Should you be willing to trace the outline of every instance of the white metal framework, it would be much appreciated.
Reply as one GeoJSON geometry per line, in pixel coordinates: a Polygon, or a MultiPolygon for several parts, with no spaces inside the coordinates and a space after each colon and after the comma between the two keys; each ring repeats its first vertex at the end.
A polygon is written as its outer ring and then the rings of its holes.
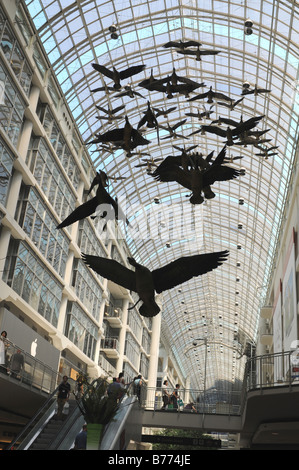
{"type": "Polygon", "coordinates": [[[130,123],[136,128],[149,103],[154,108],[176,108],[167,117],[159,116],[159,124],[166,126],[188,119],[177,131],[189,139],[169,137],[169,132],[160,128],[158,141],[156,130],[143,127],[144,134],[151,144],[136,148],[137,154],[130,157],[121,149],[112,153],[94,145],[88,147],[96,168],[106,171],[108,175],[126,178],[111,182],[111,192],[125,205],[136,232],[124,234],[133,256],[151,269],[164,265],[180,256],[228,249],[230,253],[228,260],[219,268],[163,294],[162,331],[185,374],[190,376],[193,388],[208,387],[235,387],[242,379],[245,356],[240,359],[246,342],[255,343],[257,331],[259,308],[265,300],[295,157],[298,134],[299,99],[297,91],[298,81],[299,5],[296,1],[258,0],[188,0],[183,2],[179,0],[26,0],[26,4],[84,141],[89,142],[97,134],[124,125],[124,119],[111,121],[96,118],[102,114],[95,106],[115,108],[123,104],[130,123]],[[181,154],[173,145],[181,148],[198,145],[196,150],[206,156],[212,151],[217,155],[224,146],[225,138],[211,133],[189,135],[201,126],[219,118],[246,119],[265,114],[257,129],[268,131],[262,136],[272,140],[264,146],[279,146],[276,154],[267,158],[256,155],[260,150],[251,144],[227,146],[228,157],[243,156],[229,164],[236,168],[245,170],[241,176],[231,181],[218,183],[213,186],[216,197],[198,206],[190,204],[187,190],[175,183],[157,183],[144,167],[135,167],[146,160],[181,154]],[[174,67],[177,74],[206,85],[191,93],[189,97],[177,93],[171,98],[161,91],[150,91],[139,86],[140,82],[150,77],[151,71],[157,80],[172,74],[174,67]],[[113,85],[112,81],[95,70],[92,62],[122,70],[133,65],[146,64],[145,70],[121,82],[142,95],[116,97],[116,91],[91,91],[99,87],[113,85]],[[211,88],[236,100],[245,97],[233,110],[214,101],[211,117],[200,120],[185,113],[209,110],[211,105],[204,100],[187,101],[192,97],[211,88]],[[193,56],[181,54],[174,48],[164,48],[164,43],[175,41],[197,40],[202,44],[201,48],[221,51],[216,55],[203,55],[200,61],[193,56]],[[272,92],[242,95],[245,82],[272,92]],[[245,22],[249,18],[252,22],[252,31],[246,30],[245,22]],[[115,37],[111,38],[111,25],[116,25],[115,37]],[[202,338],[194,348],[193,340],[202,338]]]}

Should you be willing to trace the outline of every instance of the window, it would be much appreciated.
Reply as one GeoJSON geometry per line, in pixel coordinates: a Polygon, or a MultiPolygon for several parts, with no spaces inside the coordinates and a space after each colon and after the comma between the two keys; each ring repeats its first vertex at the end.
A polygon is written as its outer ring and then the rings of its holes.
{"type": "Polygon", "coordinates": [[[61,303],[62,293],[63,286],[54,278],[25,242],[11,239],[8,251],[8,254],[5,265],[3,280],[25,300],[29,304],[34,308],[55,327],[58,325],[59,307],[61,303]]]}

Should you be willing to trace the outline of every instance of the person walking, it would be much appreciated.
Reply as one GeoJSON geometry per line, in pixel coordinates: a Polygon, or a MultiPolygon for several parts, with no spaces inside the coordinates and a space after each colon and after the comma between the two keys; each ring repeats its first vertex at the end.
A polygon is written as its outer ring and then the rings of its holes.
{"type": "Polygon", "coordinates": [[[167,408],[170,402],[170,395],[168,389],[168,381],[166,380],[164,380],[162,387],[162,395],[163,405],[161,409],[162,410],[168,409],[167,408]]]}
{"type": "Polygon", "coordinates": [[[16,349],[18,350],[11,356],[9,366],[9,371],[11,375],[11,376],[15,378],[20,377],[21,373],[24,368],[24,357],[20,349],[16,349]]]}
{"type": "Polygon", "coordinates": [[[137,396],[139,403],[141,402],[141,394],[142,380],[142,376],[140,373],[138,376],[134,378],[134,384],[133,382],[134,388],[134,392],[137,396]]]}
{"type": "Polygon", "coordinates": [[[68,382],[68,377],[65,375],[60,385],[59,384],[57,399],[57,411],[56,418],[57,420],[62,419],[63,409],[69,398],[70,394],[70,385],[68,382]]]}
{"type": "Polygon", "coordinates": [[[178,393],[180,385],[178,384],[176,384],[176,386],[171,396],[171,400],[174,409],[178,409],[178,403],[179,397],[179,393],[178,393]]]}
{"type": "Polygon", "coordinates": [[[74,451],[75,450],[86,450],[87,442],[87,426],[88,425],[84,424],[81,431],[78,433],[75,439],[74,451]]]}
{"type": "Polygon", "coordinates": [[[6,352],[9,346],[9,344],[7,338],[7,333],[6,331],[2,331],[1,333],[0,340],[0,369],[2,372],[6,372],[7,370],[7,354],[6,352]]]}

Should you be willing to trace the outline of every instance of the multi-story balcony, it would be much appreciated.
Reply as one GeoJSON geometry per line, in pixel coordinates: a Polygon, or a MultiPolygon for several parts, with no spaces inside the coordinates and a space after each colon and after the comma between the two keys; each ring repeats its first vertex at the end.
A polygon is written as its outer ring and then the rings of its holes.
{"type": "Polygon", "coordinates": [[[105,307],[104,319],[107,320],[112,328],[121,328],[122,326],[122,309],[118,307],[115,307],[111,304],[105,307]]]}
{"type": "Polygon", "coordinates": [[[105,353],[107,357],[115,359],[119,357],[119,343],[118,338],[112,337],[108,337],[101,340],[101,348],[105,353]]]}

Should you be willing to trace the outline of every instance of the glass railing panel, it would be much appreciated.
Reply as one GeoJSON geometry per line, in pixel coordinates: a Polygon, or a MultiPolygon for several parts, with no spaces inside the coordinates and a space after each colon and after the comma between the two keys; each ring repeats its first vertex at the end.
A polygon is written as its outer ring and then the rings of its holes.
{"type": "Polygon", "coordinates": [[[2,373],[11,379],[29,386],[33,388],[50,394],[57,386],[59,382],[59,376],[58,372],[52,369],[31,355],[9,341],[6,341],[6,362],[5,366],[2,370],[2,373]]]}

